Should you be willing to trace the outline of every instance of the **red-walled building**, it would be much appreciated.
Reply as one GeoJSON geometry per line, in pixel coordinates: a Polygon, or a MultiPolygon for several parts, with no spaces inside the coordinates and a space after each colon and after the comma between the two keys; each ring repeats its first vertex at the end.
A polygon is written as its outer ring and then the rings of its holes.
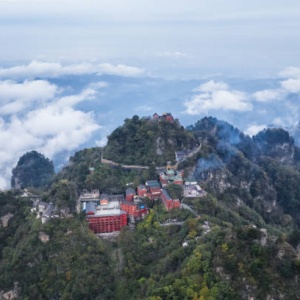
{"type": "Polygon", "coordinates": [[[88,215],[87,220],[89,224],[89,228],[95,233],[107,233],[121,230],[121,228],[127,225],[127,216],[126,211],[122,213],[117,215],[107,216],[96,216],[98,215],[93,216],[89,216],[88,215]]]}
{"type": "Polygon", "coordinates": [[[171,113],[164,113],[162,117],[167,121],[169,122],[173,122],[174,120],[174,119],[171,113]]]}
{"type": "Polygon", "coordinates": [[[178,199],[174,199],[174,201],[165,189],[162,189],[161,197],[162,201],[165,206],[166,210],[172,210],[170,209],[180,208],[180,201],[178,199]]]}
{"type": "Polygon", "coordinates": [[[153,200],[158,200],[160,198],[161,192],[161,187],[158,181],[156,180],[150,180],[145,183],[147,190],[147,196],[153,200]]]}
{"type": "Polygon", "coordinates": [[[147,195],[147,189],[145,185],[141,184],[137,187],[137,192],[139,197],[146,197],[147,195]]]}
{"type": "Polygon", "coordinates": [[[127,213],[120,209],[119,201],[109,201],[107,204],[104,200],[102,205],[98,205],[92,202],[86,203],[86,218],[90,229],[95,233],[106,233],[110,232],[119,231],[123,227],[127,225],[127,213]]]}
{"type": "Polygon", "coordinates": [[[126,197],[126,201],[133,201],[134,197],[136,194],[135,190],[132,188],[127,188],[125,192],[126,197]]]}
{"type": "Polygon", "coordinates": [[[122,201],[120,204],[121,209],[126,212],[130,216],[132,216],[136,218],[141,218],[147,215],[148,214],[148,210],[145,206],[144,204],[137,204],[133,202],[126,201],[122,201]]]}
{"type": "Polygon", "coordinates": [[[163,115],[161,116],[156,113],[154,113],[153,116],[153,120],[159,121],[160,120],[166,121],[169,122],[174,122],[174,119],[171,113],[163,113],[163,115]]]}
{"type": "Polygon", "coordinates": [[[160,116],[156,113],[153,114],[153,119],[155,120],[159,120],[160,116]]]}

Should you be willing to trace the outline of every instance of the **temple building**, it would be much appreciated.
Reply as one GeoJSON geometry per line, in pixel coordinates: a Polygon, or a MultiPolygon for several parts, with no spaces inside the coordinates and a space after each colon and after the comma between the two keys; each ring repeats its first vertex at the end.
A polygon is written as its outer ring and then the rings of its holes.
{"type": "Polygon", "coordinates": [[[133,201],[134,197],[136,194],[135,190],[134,189],[130,187],[131,188],[127,188],[125,192],[125,195],[126,201],[133,201]]]}
{"type": "Polygon", "coordinates": [[[127,225],[127,213],[120,208],[120,204],[118,200],[110,200],[105,197],[102,198],[99,205],[98,205],[93,202],[86,202],[86,218],[90,229],[95,233],[106,233],[110,232],[119,231],[123,227],[127,225]]]}
{"type": "Polygon", "coordinates": [[[166,187],[167,185],[171,183],[181,185],[183,185],[183,173],[174,169],[174,167],[170,165],[170,163],[169,162],[165,170],[159,174],[160,184],[161,182],[162,187],[166,187]]]}
{"type": "Polygon", "coordinates": [[[161,194],[161,187],[160,183],[156,180],[148,180],[150,181],[146,181],[145,185],[147,189],[147,197],[148,197],[153,200],[158,200],[160,198],[161,194]]]}
{"type": "Polygon", "coordinates": [[[129,216],[139,220],[144,219],[144,218],[148,213],[149,211],[144,204],[141,199],[140,200],[138,196],[135,196],[133,200],[134,201],[130,201],[124,200],[120,202],[120,206],[123,211],[127,212],[127,213],[129,216]]]}
{"type": "Polygon", "coordinates": [[[153,117],[153,120],[157,121],[161,121],[174,122],[174,119],[171,113],[163,113],[161,116],[156,113],[154,113],[152,119],[153,117]]]}
{"type": "Polygon", "coordinates": [[[162,189],[162,191],[161,198],[164,205],[167,211],[177,208],[180,208],[180,201],[177,199],[172,199],[172,198],[165,189],[162,189]]]}
{"type": "Polygon", "coordinates": [[[147,189],[145,185],[144,184],[140,184],[137,188],[137,193],[139,197],[147,197],[147,189]]]}
{"type": "Polygon", "coordinates": [[[94,190],[91,192],[84,191],[80,196],[79,201],[80,201],[82,210],[85,212],[87,221],[91,230],[95,233],[106,233],[110,232],[119,231],[122,227],[127,225],[127,213],[120,208],[120,201],[124,200],[124,194],[112,195],[108,195],[104,193],[100,194],[98,190],[94,190]]]}

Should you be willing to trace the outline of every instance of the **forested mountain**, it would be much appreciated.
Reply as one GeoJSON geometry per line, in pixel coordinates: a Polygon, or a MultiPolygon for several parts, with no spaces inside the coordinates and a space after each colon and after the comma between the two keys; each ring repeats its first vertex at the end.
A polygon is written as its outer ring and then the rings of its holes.
{"type": "Polygon", "coordinates": [[[297,221],[300,214],[300,194],[298,189],[300,177],[299,166],[300,161],[299,152],[299,148],[295,146],[293,141],[288,132],[282,129],[267,129],[259,133],[251,139],[229,124],[225,122],[212,118],[204,118],[189,128],[199,139],[203,141],[203,150],[197,161],[196,167],[192,168],[193,172],[189,174],[196,180],[203,180],[212,193],[222,198],[229,193],[233,193],[234,199],[240,195],[250,206],[257,207],[259,213],[263,214],[267,218],[273,218],[277,213],[281,214],[283,212],[292,214],[297,221]]]}
{"type": "Polygon", "coordinates": [[[35,151],[30,151],[23,155],[19,160],[16,167],[12,171],[13,174],[11,182],[12,188],[26,188],[30,187],[37,188],[43,187],[50,182],[51,179],[54,174],[54,166],[52,162],[47,158],[43,155],[35,151]]]}
{"type": "Polygon", "coordinates": [[[191,133],[187,131],[180,125],[178,121],[158,121],[151,119],[141,119],[137,116],[135,116],[131,119],[126,119],[123,125],[114,130],[108,137],[107,145],[104,149],[104,158],[106,158],[120,163],[129,164],[151,165],[153,163],[158,166],[165,165],[167,161],[175,162],[175,150],[190,150],[196,147],[197,141],[191,133]]]}
{"type": "Polygon", "coordinates": [[[4,293],[10,290],[13,299],[113,299],[113,272],[111,272],[110,259],[106,245],[84,226],[79,218],[55,219],[45,224],[41,224],[40,220],[29,213],[28,200],[19,197],[15,194],[9,193],[0,193],[0,212],[2,223],[0,234],[0,300],[10,296],[4,293]],[[3,223],[3,217],[10,217],[7,225],[3,223]]]}
{"type": "Polygon", "coordinates": [[[30,213],[30,200],[10,192],[0,194],[1,239],[0,284],[0,295],[12,290],[20,299],[103,299],[199,299],[203,300],[300,299],[298,283],[300,272],[300,183],[299,152],[288,132],[281,129],[267,129],[252,138],[225,122],[209,117],[203,119],[185,129],[176,122],[155,121],[136,117],[126,119],[124,125],[116,129],[108,138],[108,145],[104,148],[93,148],[80,151],[70,158],[69,164],[54,178],[52,185],[43,195],[43,200],[54,203],[62,208],[69,207],[73,213],[73,218],[55,219],[43,224],[30,213]],[[157,178],[156,166],[165,165],[167,160],[174,162],[175,158],[174,152],[178,150],[189,150],[198,149],[179,164],[178,168],[184,171],[185,180],[197,181],[207,192],[206,196],[199,198],[180,198],[190,208],[166,212],[162,204],[155,203],[147,218],[138,224],[133,232],[128,226],[122,229],[118,238],[108,241],[96,238],[88,229],[83,215],[75,213],[76,195],[83,189],[96,188],[105,193],[122,193],[129,183],[134,188],[146,180],[157,178]],[[126,169],[119,165],[103,164],[102,157],[123,164],[146,165],[149,169],[126,169]],[[172,218],[182,222],[176,225],[160,226],[172,218]]]}

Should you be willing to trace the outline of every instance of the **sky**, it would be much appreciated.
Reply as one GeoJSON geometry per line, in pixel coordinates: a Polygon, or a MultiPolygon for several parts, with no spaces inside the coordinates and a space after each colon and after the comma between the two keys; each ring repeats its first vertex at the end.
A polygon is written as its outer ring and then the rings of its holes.
{"type": "Polygon", "coordinates": [[[175,76],[190,77],[202,76],[215,72],[233,75],[270,76],[279,70],[296,63],[300,47],[300,2],[296,0],[266,0],[262,1],[220,0],[190,0],[186,1],[176,0],[89,0],[83,1],[59,0],[0,0],[0,48],[1,59],[6,62],[41,59],[52,62],[81,61],[91,61],[127,64],[145,68],[157,76],[175,76]]]}
{"type": "Polygon", "coordinates": [[[230,122],[251,136],[271,124],[286,127],[297,127],[300,117],[300,65],[299,61],[300,45],[300,2],[295,0],[250,1],[232,0],[171,0],[88,0],[84,1],[68,0],[0,0],[0,189],[9,188],[11,171],[21,155],[31,150],[37,150],[51,159],[62,157],[65,163],[71,153],[85,146],[101,146],[105,144],[106,136],[126,118],[136,114],[141,116],[170,111],[185,125],[192,124],[205,115],[211,115],[230,122]]]}

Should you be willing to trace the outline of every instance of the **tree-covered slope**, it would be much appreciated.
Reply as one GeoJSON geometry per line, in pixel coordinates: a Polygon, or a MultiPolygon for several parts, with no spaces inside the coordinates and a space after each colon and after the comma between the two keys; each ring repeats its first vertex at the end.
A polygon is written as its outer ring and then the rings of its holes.
{"type": "Polygon", "coordinates": [[[47,158],[43,155],[35,151],[30,151],[23,155],[19,160],[16,167],[12,171],[13,174],[11,182],[12,188],[26,188],[30,187],[37,188],[43,187],[49,183],[51,179],[54,174],[54,167],[52,162],[47,158]]]}
{"type": "Polygon", "coordinates": [[[259,213],[263,215],[265,219],[274,219],[283,213],[287,213],[293,215],[295,221],[298,222],[300,199],[300,194],[298,190],[300,177],[299,166],[299,149],[294,145],[293,140],[285,130],[281,129],[268,129],[261,132],[253,138],[247,136],[226,122],[220,121],[214,118],[204,118],[188,128],[192,131],[203,144],[203,150],[196,159],[196,162],[191,162],[190,167],[187,172],[191,178],[199,180],[215,195],[220,199],[231,198],[233,202],[240,203],[241,200],[249,206],[256,208],[259,213]]]}
{"type": "Polygon", "coordinates": [[[70,157],[68,165],[62,169],[60,173],[56,175],[55,182],[57,183],[62,180],[66,180],[75,184],[79,192],[85,189],[98,189],[102,192],[109,193],[123,193],[126,187],[126,184],[133,182],[135,186],[151,178],[156,178],[157,174],[153,165],[149,170],[136,170],[124,169],[119,166],[112,166],[101,163],[101,158],[103,150],[102,148],[91,148],[89,149],[85,149],[77,152],[74,156],[70,157]]]}
{"type": "Polygon", "coordinates": [[[158,227],[154,216],[149,216],[144,224],[140,224],[135,232],[125,229],[121,233],[119,244],[125,256],[125,264],[120,277],[123,281],[118,282],[117,288],[120,300],[122,295],[125,299],[200,299],[219,300],[262,299],[281,299],[283,294],[285,299],[299,299],[300,296],[297,281],[300,271],[300,263],[296,249],[282,236],[278,237],[275,230],[270,227],[266,230],[252,225],[242,225],[244,217],[236,216],[236,223],[232,227],[231,220],[232,216],[224,216],[212,217],[210,210],[199,219],[188,218],[183,227],[178,226],[158,227]],[[210,229],[208,233],[205,229],[208,225],[210,229]]]}
{"type": "Polygon", "coordinates": [[[130,299],[162,300],[167,299],[236,300],[260,299],[265,300],[300,299],[298,281],[300,274],[300,193],[299,150],[294,144],[288,133],[279,129],[266,130],[251,139],[229,124],[213,118],[204,118],[186,129],[176,123],[156,122],[132,117],[110,135],[105,149],[95,148],[80,151],[70,158],[69,164],[56,176],[51,187],[43,194],[43,199],[60,207],[67,206],[75,213],[76,196],[83,189],[99,188],[100,192],[122,193],[129,184],[134,187],[144,181],[157,177],[155,166],[164,165],[167,160],[174,161],[174,150],[191,149],[201,144],[200,150],[179,165],[179,169],[184,169],[185,180],[196,180],[207,192],[206,196],[199,198],[184,198],[177,186],[170,186],[169,190],[182,200],[190,209],[167,212],[159,202],[154,203],[150,214],[132,230],[128,226],[122,229],[118,238],[111,241],[102,241],[89,232],[82,215],[74,213],[71,219],[54,219],[43,225],[29,212],[30,204],[26,199],[10,193],[0,194],[0,217],[6,216],[10,218],[6,227],[1,228],[0,294],[16,288],[21,299],[130,299]],[[124,169],[121,165],[104,164],[101,160],[103,150],[104,157],[120,163],[150,165],[151,169],[137,170],[124,169]],[[178,221],[177,225],[170,224],[174,219],[178,221]]]}
{"type": "Polygon", "coordinates": [[[108,137],[107,145],[104,149],[104,158],[125,164],[132,164],[149,165],[153,163],[160,166],[165,165],[167,161],[175,162],[175,150],[189,150],[194,148],[197,143],[192,134],[186,130],[176,122],[160,121],[141,119],[137,116],[134,116],[133,118],[125,120],[124,124],[113,131],[108,137]]]}
{"type": "Polygon", "coordinates": [[[30,203],[28,199],[7,193],[0,193],[0,215],[1,219],[9,213],[13,215],[4,228],[1,223],[0,237],[1,241],[0,246],[0,299],[3,293],[9,291],[15,291],[18,299],[113,299],[113,281],[114,275],[112,271],[113,266],[106,244],[100,241],[87,227],[84,221],[77,218],[59,219],[54,219],[44,225],[30,213],[30,203]]]}

